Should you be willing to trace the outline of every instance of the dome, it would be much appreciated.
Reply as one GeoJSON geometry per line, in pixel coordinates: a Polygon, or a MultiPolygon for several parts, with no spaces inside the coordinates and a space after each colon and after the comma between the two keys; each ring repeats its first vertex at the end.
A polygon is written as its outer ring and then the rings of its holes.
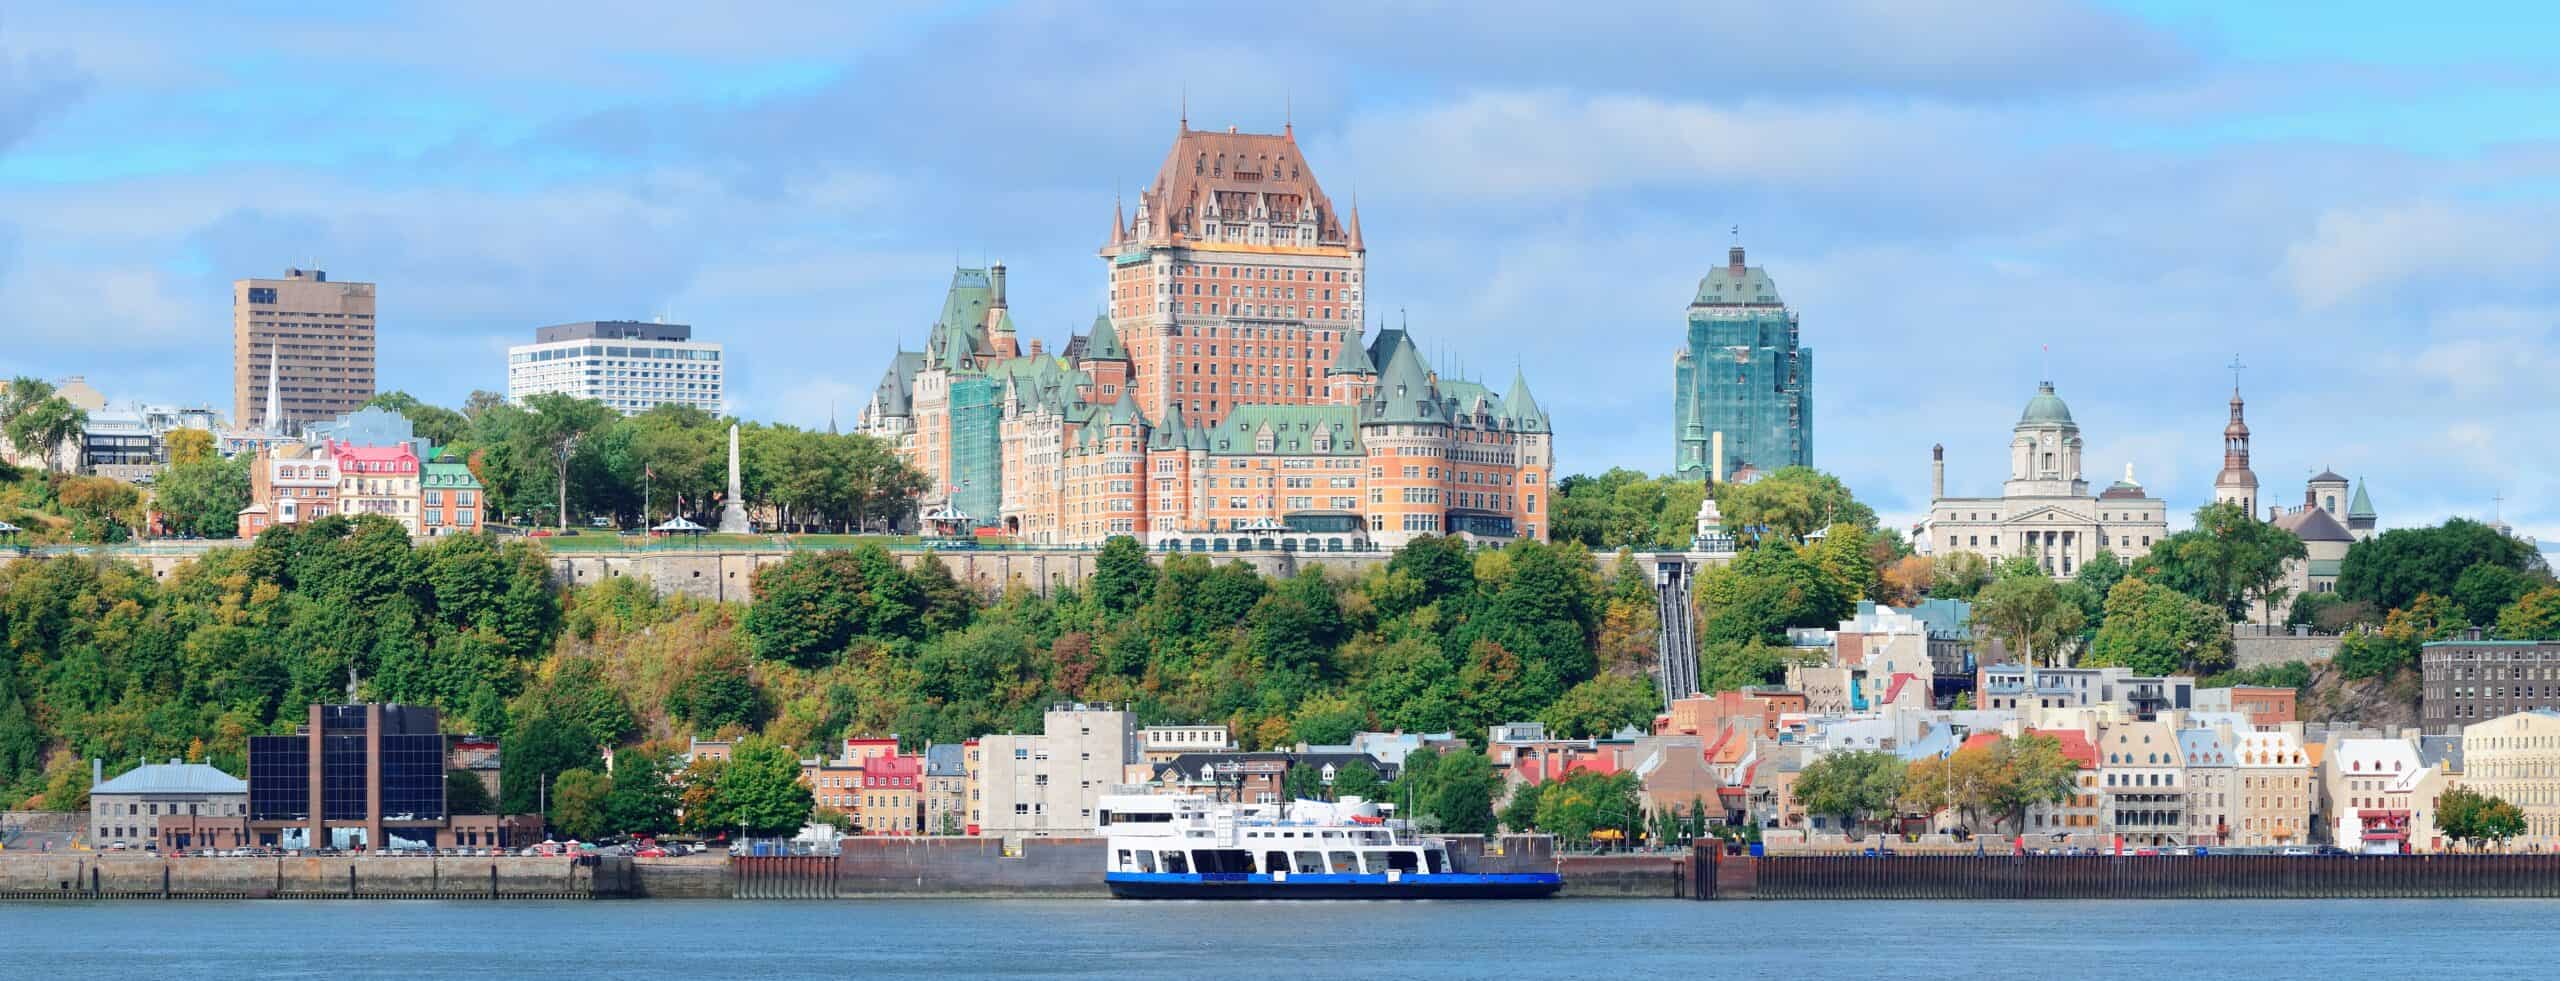
{"type": "Polygon", "coordinates": [[[2347,479],[2331,470],[2325,470],[2309,479],[2309,483],[2316,484],[2344,484],[2348,483],[2347,479]]]}
{"type": "Polygon", "coordinates": [[[2075,425],[2066,404],[2056,395],[2054,385],[2048,381],[2040,384],[2038,394],[2030,400],[2020,418],[2019,425],[2050,425],[2071,426],[2075,425]]]}

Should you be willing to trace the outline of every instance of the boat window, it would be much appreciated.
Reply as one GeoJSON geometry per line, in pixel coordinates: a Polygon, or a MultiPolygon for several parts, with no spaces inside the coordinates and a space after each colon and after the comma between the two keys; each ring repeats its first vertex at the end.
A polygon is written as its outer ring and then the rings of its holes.
{"type": "Polygon", "coordinates": [[[1249,873],[1253,872],[1250,852],[1242,849],[1199,849],[1192,853],[1196,871],[1203,873],[1249,873]]]}
{"type": "Polygon", "coordinates": [[[1384,853],[1388,869],[1409,873],[1416,871],[1418,867],[1418,859],[1415,851],[1408,849],[1401,849],[1384,853]]]}
{"type": "Polygon", "coordinates": [[[1156,873],[1156,864],[1154,860],[1154,851],[1139,851],[1135,853],[1137,871],[1144,873],[1156,873]]]}
{"type": "Polygon", "coordinates": [[[1167,873],[1186,874],[1190,872],[1185,854],[1180,851],[1167,851],[1162,853],[1164,869],[1167,873]]]}
{"type": "Polygon", "coordinates": [[[1295,865],[1293,871],[1298,873],[1319,874],[1326,872],[1320,852],[1313,851],[1300,851],[1294,853],[1295,865]]]}
{"type": "Polygon", "coordinates": [[[1332,872],[1346,874],[1359,872],[1356,854],[1350,851],[1333,851],[1327,855],[1332,872]]]}
{"type": "Polygon", "coordinates": [[[1446,867],[1446,857],[1444,853],[1435,849],[1424,850],[1423,854],[1428,866],[1428,873],[1437,874],[1449,871],[1446,867]]]}
{"type": "Polygon", "coordinates": [[[1266,874],[1287,871],[1289,864],[1288,855],[1282,851],[1274,850],[1264,853],[1262,872],[1266,874]]]}
{"type": "Polygon", "coordinates": [[[1383,874],[1388,867],[1384,854],[1377,852],[1361,852],[1362,866],[1361,871],[1370,874],[1383,874]]]}
{"type": "Polygon", "coordinates": [[[1132,869],[1132,853],[1129,849],[1118,850],[1116,867],[1124,872],[1132,869]]]}

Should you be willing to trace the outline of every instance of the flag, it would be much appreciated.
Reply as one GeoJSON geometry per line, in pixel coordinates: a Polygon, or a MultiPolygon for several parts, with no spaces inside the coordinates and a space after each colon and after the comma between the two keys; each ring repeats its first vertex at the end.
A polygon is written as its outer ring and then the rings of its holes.
{"type": "Polygon", "coordinates": [[[648,467],[644,466],[644,478],[648,478],[653,479],[654,475],[653,469],[648,467]]]}

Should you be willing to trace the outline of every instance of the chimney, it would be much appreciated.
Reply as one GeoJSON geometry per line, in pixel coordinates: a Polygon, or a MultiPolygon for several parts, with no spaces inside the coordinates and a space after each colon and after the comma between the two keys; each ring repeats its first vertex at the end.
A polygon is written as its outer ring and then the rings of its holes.
{"type": "Polygon", "coordinates": [[[989,271],[992,292],[991,306],[998,309],[1007,308],[1006,291],[1006,268],[1000,261],[991,265],[989,271]]]}
{"type": "Polygon", "coordinates": [[[1745,255],[1744,248],[1738,244],[1729,248],[1729,271],[1735,276],[1740,277],[1745,272],[1745,255]]]}
{"type": "Polygon", "coordinates": [[[2316,492],[2310,487],[2306,486],[2304,494],[2304,507],[2306,511],[2317,506],[2316,492]]]}
{"type": "Polygon", "coordinates": [[[1045,346],[1044,341],[1035,337],[1030,342],[1029,350],[1031,355],[1038,356],[1044,354],[1045,346]]]}
{"type": "Polygon", "coordinates": [[[1934,444],[1932,450],[1932,501],[1944,499],[1944,455],[1943,444],[1934,444]]]}

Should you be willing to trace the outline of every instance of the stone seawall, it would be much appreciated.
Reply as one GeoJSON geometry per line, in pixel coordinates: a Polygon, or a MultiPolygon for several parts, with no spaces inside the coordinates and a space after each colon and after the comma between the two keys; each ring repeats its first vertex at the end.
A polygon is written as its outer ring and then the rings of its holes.
{"type": "Polygon", "coordinates": [[[2250,854],[2199,856],[1904,856],[1891,858],[1699,856],[1714,866],[1713,876],[1702,876],[1702,898],[1819,899],[2109,899],[2560,898],[2560,855],[2284,856],[2250,854]]]}
{"type": "Polygon", "coordinates": [[[0,899],[166,898],[420,898],[553,899],[637,895],[637,877],[629,858],[308,857],[304,858],[165,858],[112,854],[44,855],[0,854],[0,899]]]}

